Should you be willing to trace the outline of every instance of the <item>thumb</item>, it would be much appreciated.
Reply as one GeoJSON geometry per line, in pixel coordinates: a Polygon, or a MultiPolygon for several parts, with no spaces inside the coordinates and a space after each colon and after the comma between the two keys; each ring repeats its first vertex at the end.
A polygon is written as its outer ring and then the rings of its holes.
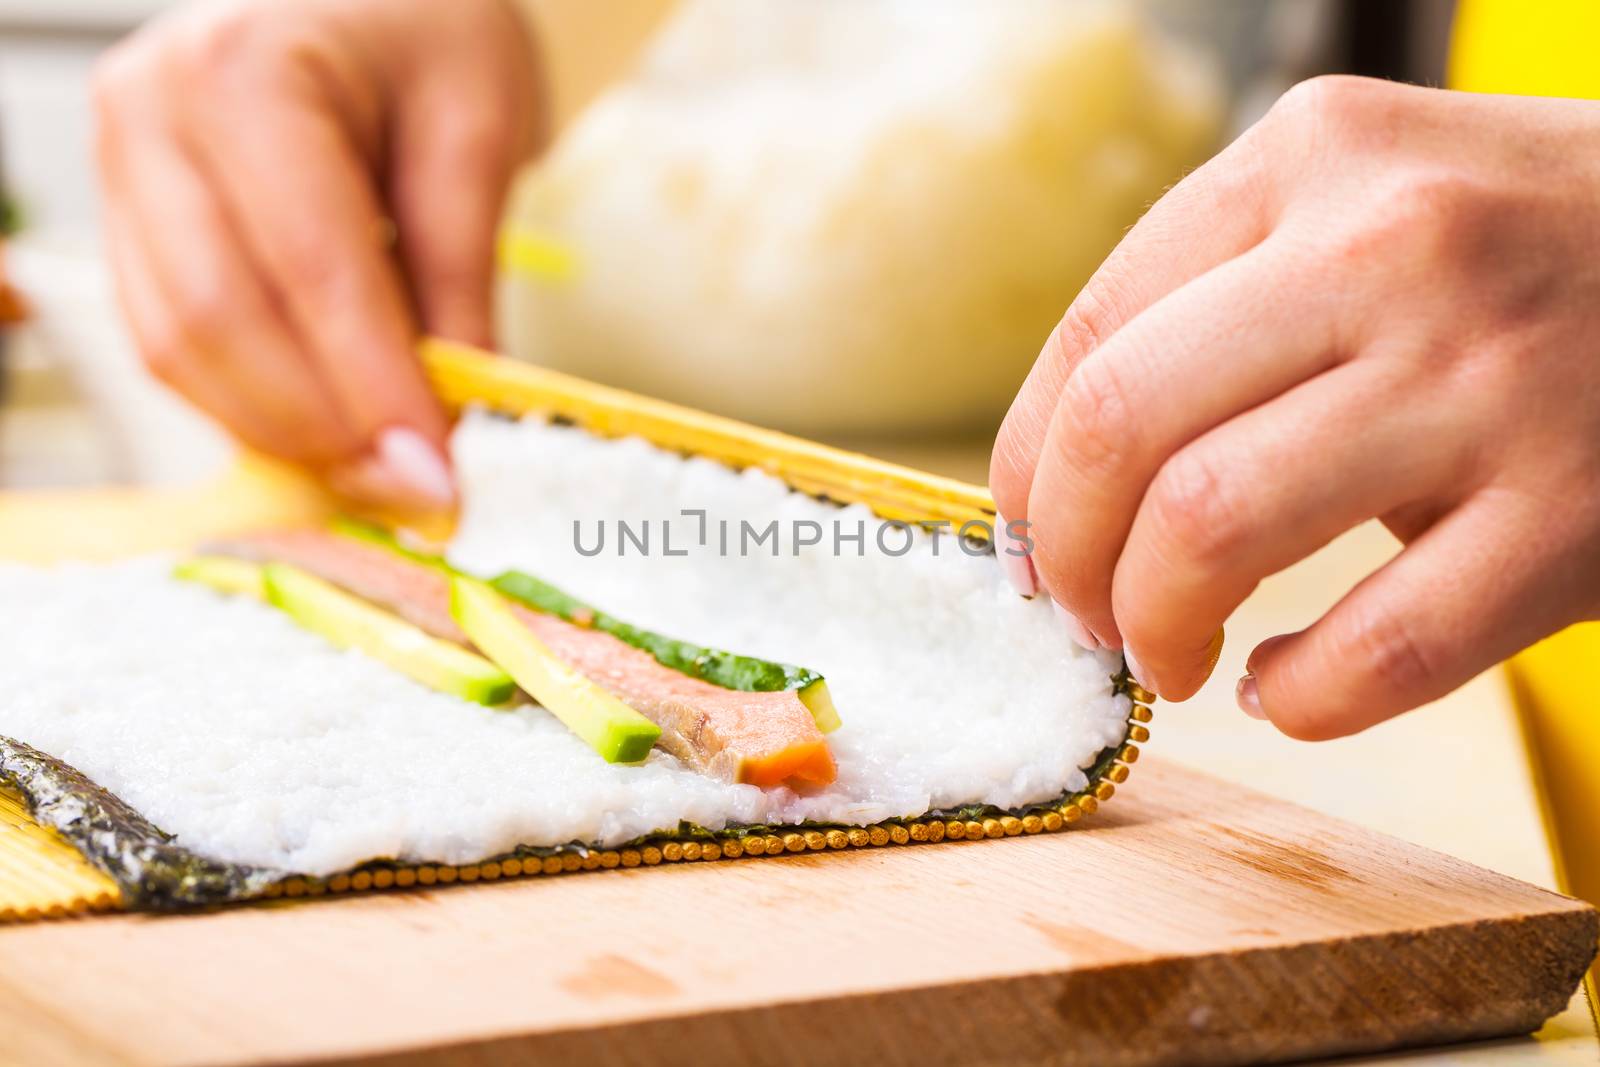
{"type": "Polygon", "coordinates": [[[1301,740],[1322,740],[1354,733],[1444,695],[1494,664],[1579,617],[1573,553],[1552,533],[1553,519],[1533,505],[1512,503],[1484,492],[1459,506],[1351,591],[1323,617],[1302,633],[1269,639],[1251,654],[1238,696],[1247,713],[1269,718],[1285,733],[1301,740]]]}

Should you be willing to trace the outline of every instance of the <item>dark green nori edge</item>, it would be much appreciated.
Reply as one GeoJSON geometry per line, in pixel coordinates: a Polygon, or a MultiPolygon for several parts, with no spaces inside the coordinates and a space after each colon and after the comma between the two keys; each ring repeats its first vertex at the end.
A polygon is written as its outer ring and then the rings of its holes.
{"type": "MultiPolygon", "coordinates": [[[[37,821],[54,829],[119,886],[124,907],[135,910],[181,911],[260,899],[270,886],[298,877],[311,885],[325,885],[329,879],[272,869],[222,863],[189,851],[118,798],[70,766],[27,745],[0,735],[0,783],[20,791],[37,821]]],[[[1086,771],[1085,789],[1066,792],[1050,800],[1011,810],[980,803],[881,821],[892,824],[934,819],[977,820],[1042,812],[1087,796],[1107,775],[1127,739],[1126,729],[1120,741],[1103,749],[1086,771]]],[[[645,835],[615,848],[671,842],[727,840],[801,829],[852,829],[852,824],[806,822],[789,825],[733,825],[715,832],[691,823],[645,835]]],[[[452,571],[444,559],[408,548],[381,528],[343,519],[336,527],[347,535],[386,545],[420,563],[452,571]]],[[[588,854],[598,847],[575,842],[556,846],[523,846],[476,862],[588,854]]],[[[343,873],[400,869],[421,865],[375,858],[343,873]]],[[[1132,680],[1125,666],[1112,679],[1115,693],[1128,696],[1132,680]]],[[[544,589],[562,598],[569,611],[589,607],[540,582],[544,589]]],[[[510,573],[492,583],[514,576],[536,582],[532,577],[510,573]]],[[[699,648],[682,642],[670,642],[685,649],[699,648]]],[[[522,596],[502,588],[501,592],[521,600],[522,596]]],[[[774,665],[793,672],[804,669],[774,665]]]]}
{"type": "MultiPolygon", "coordinates": [[[[488,580],[499,593],[538,611],[556,616],[575,625],[599,630],[649,654],[665,667],[727,689],[749,692],[800,690],[824,678],[819,672],[806,668],[705,647],[640,628],[610,615],[540,579],[519,571],[510,571],[488,580]]],[[[383,527],[342,518],[333,524],[336,532],[383,547],[417,563],[452,574],[458,573],[443,557],[412,549],[383,527]]]]}
{"type": "MultiPolygon", "coordinates": [[[[0,735],[0,783],[20,791],[37,821],[54,829],[119,886],[123,905],[131,910],[182,911],[261,899],[267,887],[297,877],[313,885],[326,885],[327,878],[213,861],[187,849],[115,796],[68,765],[25,744],[0,735]]],[[[1047,801],[1012,809],[976,804],[880,821],[893,824],[933,819],[977,820],[1042,812],[1087,795],[1106,776],[1127,738],[1125,732],[1121,741],[1104,749],[1086,771],[1087,785],[1047,801]]],[[[733,825],[717,832],[689,823],[651,833],[610,849],[669,842],[726,840],[806,829],[852,829],[852,824],[807,822],[779,825],[733,825]]],[[[587,854],[598,847],[575,842],[556,846],[524,846],[474,862],[587,854]]],[[[422,865],[375,858],[343,873],[399,869],[422,865]]],[[[1115,692],[1127,694],[1130,680],[1125,669],[1114,678],[1115,692]]]]}
{"type": "Polygon", "coordinates": [[[24,796],[37,822],[57,830],[96,867],[116,882],[129,908],[166,911],[208,906],[259,896],[266,887],[286,877],[286,872],[213,861],[187,850],[120,799],[94,783],[74,768],[25,744],[0,735],[0,782],[15,788],[24,796]]]}

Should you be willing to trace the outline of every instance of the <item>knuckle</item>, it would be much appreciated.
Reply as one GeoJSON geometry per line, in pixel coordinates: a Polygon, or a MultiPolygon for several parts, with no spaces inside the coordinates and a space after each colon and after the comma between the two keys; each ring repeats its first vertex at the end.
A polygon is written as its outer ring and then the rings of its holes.
{"type": "Polygon", "coordinates": [[[1103,344],[1115,329],[1114,302],[1106,291],[1105,284],[1097,274],[1078,294],[1066,311],[1052,336],[1052,344],[1058,355],[1070,366],[1103,344]]]}
{"type": "Polygon", "coordinates": [[[1013,414],[1007,416],[990,455],[989,484],[994,501],[1000,513],[1009,517],[1020,517],[1024,513],[1035,466],[1037,451],[1026,443],[1028,439],[1043,440],[1043,431],[1026,439],[1016,424],[1013,414]]]}
{"type": "Polygon", "coordinates": [[[513,125],[508,116],[500,114],[497,108],[482,105],[455,119],[441,134],[442,154],[451,161],[452,171],[473,174],[496,174],[509,168],[512,162],[509,141],[513,125]]]}
{"type": "Polygon", "coordinates": [[[1497,240],[1503,228],[1500,224],[1509,205],[1469,174],[1460,169],[1424,171],[1407,176],[1402,193],[1403,200],[1411,206],[1408,220],[1424,246],[1422,250],[1430,263],[1441,268],[1474,270],[1501,242],[1497,240]]]}
{"type": "Polygon", "coordinates": [[[89,78],[89,93],[92,109],[103,122],[116,114],[116,105],[125,91],[128,83],[127,62],[123,57],[125,45],[112,48],[93,64],[89,78]]]}
{"type": "Polygon", "coordinates": [[[1069,466],[1089,476],[1114,472],[1125,467],[1129,461],[1134,411],[1125,385],[1111,361],[1099,360],[1079,368],[1068,381],[1062,393],[1060,416],[1064,433],[1063,444],[1070,452],[1069,466]]]}
{"type": "Polygon", "coordinates": [[[1279,97],[1268,113],[1279,121],[1296,124],[1311,123],[1341,127],[1363,120],[1386,86],[1380,81],[1351,75],[1329,74],[1309,78],[1293,85],[1279,97]]]}
{"type": "Polygon", "coordinates": [[[1475,284],[1484,262],[1500,246],[1508,214],[1514,214],[1515,207],[1460,169],[1401,167],[1384,176],[1347,223],[1329,237],[1323,251],[1326,265],[1336,270],[1367,272],[1376,264],[1412,264],[1426,268],[1434,278],[1460,279],[1475,284]]]}
{"type": "Polygon", "coordinates": [[[202,348],[225,337],[232,324],[236,309],[229,293],[220,285],[208,281],[191,285],[173,309],[180,332],[202,348]]]}
{"type": "Polygon", "coordinates": [[[1327,239],[1316,259],[1327,269],[1343,273],[1338,276],[1358,277],[1377,263],[1382,263],[1398,249],[1415,244],[1412,208],[1386,197],[1379,200],[1327,239]]]}
{"type": "Polygon", "coordinates": [[[1344,160],[1374,142],[1373,135],[1390,123],[1397,88],[1381,80],[1345,75],[1322,75],[1295,84],[1274,103],[1260,127],[1279,151],[1301,158],[1344,160]]]}
{"type": "Polygon", "coordinates": [[[1206,571],[1220,569],[1248,547],[1251,524],[1248,506],[1215,457],[1193,447],[1179,452],[1165,462],[1152,482],[1147,504],[1156,542],[1169,559],[1179,555],[1206,571]]]}
{"type": "Polygon", "coordinates": [[[189,25],[183,39],[182,52],[185,63],[191,70],[210,75],[237,72],[244,68],[253,67],[265,56],[270,57],[274,51],[268,40],[267,27],[261,16],[259,7],[254,5],[239,5],[213,11],[189,25]]]}
{"type": "Polygon", "coordinates": [[[1388,701],[1403,701],[1411,694],[1426,690],[1436,674],[1435,654],[1417,632],[1416,627],[1388,610],[1370,608],[1355,620],[1346,637],[1349,646],[1350,662],[1363,665],[1366,671],[1385,691],[1388,701]]]}
{"type": "Polygon", "coordinates": [[[320,233],[299,226],[284,230],[275,242],[271,251],[273,271],[290,284],[303,289],[308,297],[320,303],[339,301],[344,278],[347,272],[348,253],[329,247],[320,233]]]}
{"type": "Polygon", "coordinates": [[[233,123],[243,107],[259,104],[263,98],[275,100],[299,86],[295,79],[300,73],[314,73],[322,66],[315,35],[297,24],[270,16],[272,5],[253,4],[227,9],[183,27],[172,44],[173,62],[185,84],[204,87],[204,92],[195,95],[190,105],[199,118],[219,123],[233,123]]]}
{"type": "Polygon", "coordinates": [[[128,102],[146,92],[151,81],[150,73],[151,61],[144,45],[136,39],[114,46],[97,59],[90,71],[89,94],[92,111],[103,128],[119,121],[128,102]]]}

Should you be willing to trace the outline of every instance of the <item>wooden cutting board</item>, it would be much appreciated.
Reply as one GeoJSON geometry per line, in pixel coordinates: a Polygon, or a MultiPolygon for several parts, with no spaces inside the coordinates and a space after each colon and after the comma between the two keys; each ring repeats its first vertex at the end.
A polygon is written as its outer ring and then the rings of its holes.
{"type": "Polygon", "coordinates": [[[950,1063],[1157,1064],[1244,1063],[1526,1032],[1565,1006],[1596,946],[1596,914],[1584,904],[1165,762],[1147,761],[1117,799],[1067,834],[603,872],[172,917],[119,916],[0,929],[0,1058],[31,1064],[320,1062],[406,1064],[564,1063],[860,1063],[880,1067],[950,1063]]]}

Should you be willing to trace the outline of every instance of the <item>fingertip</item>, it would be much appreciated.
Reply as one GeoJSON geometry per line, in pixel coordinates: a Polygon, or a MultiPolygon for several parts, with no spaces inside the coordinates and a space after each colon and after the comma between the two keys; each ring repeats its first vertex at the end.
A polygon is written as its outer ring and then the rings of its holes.
{"type": "Polygon", "coordinates": [[[1031,543],[1013,536],[1012,525],[1003,515],[996,512],[993,545],[1003,574],[1019,595],[1030,599],[1038,593],[1038,581],[1030,556],[1031,543]]]}
{"type": "Polygon", "coordinates": [[[392,426],[382,431],[376,439],[373,451],[376,459],[409,493],[425,503],[444,509],[454,504],[456,495],[454,478],[447,459],[440,448],[417,431],[405,426],[392,426]]]}
{"type": "Polygon", "coordinates": [[[1098,587],[1090,584],[1084,568],[1071,566],[1067,559],[1073,550],[1069,547],[1064,551],[1061,544],[1062,532],[1058,524],[1045,525],[1045,519],[1031,521],[1030,536],[1034,549],[1030,558],[1041,594],[1050,596],[1083,625],[1101,649],[1123,650],[1126,642],[1111,605],[1109,591],[1097,599],[1098,587]]]}
{"type": "Polygon", "coordinates": [[[369,452],[328,470],[328,482],[336,493],[365,504],[399,508],[408,511],[443,511],[453,506],[457,497],[453,475],[440,449],[419,432],[409,427],[393,426],[381,431],[369,452]]]}
{"type": "MultiPolygon", "coordinates": [[[[1023,459],[1014,435],[1010,430],[1010,416],[997,435],[991,454],[988,475],[988,485],[997,510],[997,520],[1000,512],[1017,515],[1026,513],[1032,473],[1032,461],[1023,459]]],[[[1004,528],[1005,523],[1001,521],[1000,528],[1004,528]]]]}
{"type": "Polygon", "coordinates": [[[1319,675],[1323,673],[1311,659],[1316,653],[1307,643],[1308,631],[1274,636],[1258,644],[1247,659],[1246,677],[1251,679],[1256,708],[1284,735],[1299,741],[1326,741],[1349,735],[1364,727],[1342,704],[1340,687],[1319,675]]]}
{"type": "Polygon", "coordinates": [[[1225,637],[1224,631],[1219,628],[1212,636],[1203,650],[1197,655],[1190,653],[1170,669],[1163,672],[1161,696],[1168,701],[1184,701],[1195,695],[1211,677],[1219,660],[1225,637]]]}
{"type": "Polygon", "coordinates": [[[1131,647],[1125,646],[1122,650],[1125,664],[1130,675],[1139,686],[1148,692],[1159,696],[1160,692],[1156,689],[1149,673],[1143,669],[1131,647]]]}
{"type": "Polygon", "coordinates": [[[1058,602],[1052,601],[1052,605],[1058,617],[1062,622],[1072,640],[1082,649],[1092,652],[1100,650],[1103,646],[1088,628],[1067,609],[1058,602]]]}

